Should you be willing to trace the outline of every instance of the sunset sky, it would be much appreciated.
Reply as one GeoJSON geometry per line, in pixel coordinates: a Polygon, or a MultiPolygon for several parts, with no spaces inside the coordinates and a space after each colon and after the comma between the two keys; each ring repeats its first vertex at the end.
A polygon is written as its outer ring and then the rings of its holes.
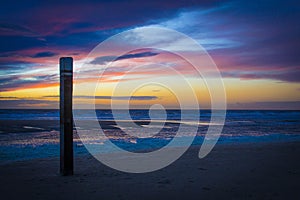
{"type": "MultiPolygon", "coordinates": [[[[69,56],[74,58],[74,75],[78,77],[75,82],[74,102],[83,106],[95,102],[91,97],[96,96],[97,108],[106,108],[111,100],[120,105],[133,95],[131,100],[133,108],[141,108],[153,104],[162,104],[168,108],[178,108],[178,97],[185,97],[184,101],[189,104],[190,98],[184,90],[184,85],[176,79],[176,74],[170,69],[174,69],[185,75],[195,92],[201,108],[210,108],[210,97],[204,82],[195,76],[195,72],[188,63],[169,52],[160,51],[156,49],[142,49],[130,52],[120,57],[116,53],[118,46],[113,46],[105,53],[92,58],[87,55],[101,42],[114,35],[133,28],[160,27],[172,29],[185,34],[199,43],[209,54],[217,66],[223,78],[229,109],[300,109],[300,58],[299,54],[300,40],[300,1],[283,1],[279,0],[267,1],[215,1],[211,0],[197,1],[91,1],[60,1],[49,3],[41,1],[11,1],[0,4],[0,108],[58,108],[59,82],[58,62],[60,57],[69,56]],[[166,88],[154,84],[143,86],[144,81],[162,79],[179,90],[176,95],[166,88]],[[107,59],[116,59],[111,68],[107,70],[98,81],[94,72],[107,64],[107,59]],[[98,82],[102,87],[93,94],[89,93],[86,89],[98,82]],[[123,89],[134,85],[142,85],[135,93],[130,93],[123,89]],[[78,74],[76,70],[88,59],[90,65],[78,74]],[[114,93],[113,89],[120,86],[124,88],[114,93]],[[145,66],[134,70],[139,65],[145,66]]],[[[166,46],[172,46],[193,56],[193,51],[185,46],[184,42],[168,36],[160,36],[153,31],[153,37],[163,37],[166,46]]],[[[126,46],[131,45],[131,41],[124,39],[122,45],[126,46]]]]}

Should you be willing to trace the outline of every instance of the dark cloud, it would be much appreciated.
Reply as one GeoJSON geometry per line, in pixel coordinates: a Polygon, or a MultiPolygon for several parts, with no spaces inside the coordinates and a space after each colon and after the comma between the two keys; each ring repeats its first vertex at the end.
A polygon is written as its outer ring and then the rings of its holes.
{"type": "Polygon", "coordinates": [[[52,57],[58,55],[57,53],[48,51],[44,51],[46,52],[41,52],[37,53],[31,57],[35,58],[39,58],[48,57],[52,57]]]}
{"type": "MultiPolygon", "coordinates": [[[[94,99],[111,100],[109,99],[118,100],[154,100],[159,98],[156,96],[84,96],[76,95],[72,97],[75,99],[94,99]]],[[[44,96],[41,97],[45,98],[59,98],[59,96],[57,95],[48,95],[44,96]]]]}
{"type": "Polygon", "coordinates": [[[160,53],[154,52],[147,51],[147,52],[136,53],[128,54],[123,55],[118,57],[116,56],[104,56],[95,58],[94,60],[89,63],[93,64],[104,64],[109,61],[114,61],[127,59],[138,58],[149,57],[158,55],[160,53]]]}
{"type": "Polygon", "coordinates": [[[156,96],[74,96],[74,98],[89,99],[97,99],[110,100],[108,99],[117,100],[154,100],[159,98],[156,96]]]}
{"type": "Polygon", "coordinates": [[[279,80],[287,82],[300,82],[300,70],[290,71],[287,70],[286,72],[282,72],[277,74],[267,74],[262,77],[263,78],[267,78],[272,79],[279,80]]]}
{"type": "Polygon", "coordinates": [[[300,101],[263,101],[261,102],[256,102],[240,103],[228,104],[228,109],[249,109],[268,110],[300,110],[300,101]]]}
{"type": "Polygon", "coordinates": [[[91,61],[90,64],[99,64],[101,65],[106,63],[107,62],[116,60],[118,58],[115,56],[100,56],[102,57],[98,57],[91,61]]]}
{"type": "MultiPolygon", "coordinates": [[[[59,103],[58,102],[59,95],[51,95],[49,96],[43,96],[37,99],[33,99],[29,97],[27,98],[23,98],[8,96],[0,96],[0,107],[1,109],[5,109],[10,108],[10,109],[17,108],[32,108],[36,107],[43,108],[43,107],[48,108],[58,108],[59,103]],[[54,98],[50,100],[42,99],[45,98],[50,98],[52,97],[54,98]]],[[[131,96],[133,97],[127,96],[94,96],[75,96],[72,98],[77,99],[92,99],[97,98],[95,99],[100,99],[127,100],[137,100],[141,101],[146,100],[154,100],[158,98],[159,97],[153,96],[131,96]]]]}
{"type": "Polygon", "coordinates": [[[234,71],[232,72],[228,71],[222,72],[222,76],[225,78],[227,77],[234,78],[238,78],[246,80],[257,79],[269,79],[281,81],[286,82],[296,82],[294,83],[300,82],[300,71],[299,69],[282,71],[272,71],[267,69],[264,71],[257,71],[259,72],[248,70],[250,71],[241,71],[243,70],[238,71],[234,71]]]}
{"type": "Polygon", "coordinates": [[[0,77],[0,92],[9,91],[14,90],[19,88],[38,87],[39,85],[42,86],[50,86],[58,82],[56,73],[55,75],[47,75],[33,76],[29,78],[23,77],[19,75],[13,75],[6,77],[0,77]]]}
{"type": "Polygon", "coordinates": [[[117,58],[117,60],[128,59],[134,58],[149,57],[158,55],[160,53],[150,52],[141,52],[143,53],[139,53],[129,54],[123,55],[117,58]]]}
{"type": "Polygon", "coordinates": [[[55,108],[57,109],[59,104],[58,103],[57,101],[37,100],[31,99],[18,99],[14,100],[8,99],[6,100],[0,99],[0,109],[11,109],[30,108],[38,108],[36,107],[43,108],[55,108]]]}
{"type": "Polygon", "coordinates": [[[41,97],[45,98],[58,98],[60,96],[58,95],[48,95],[44,96],[41,97]]]}

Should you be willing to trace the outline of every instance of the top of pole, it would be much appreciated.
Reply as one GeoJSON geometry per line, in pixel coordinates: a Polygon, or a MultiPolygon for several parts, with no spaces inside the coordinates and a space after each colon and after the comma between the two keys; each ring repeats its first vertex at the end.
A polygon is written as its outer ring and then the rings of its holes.
{"type": "Polygon", "coordinates": [[[71,57],[61,57],[60,60],[60,71],[71,72],[73,71],[73,58],[71,57]]]}

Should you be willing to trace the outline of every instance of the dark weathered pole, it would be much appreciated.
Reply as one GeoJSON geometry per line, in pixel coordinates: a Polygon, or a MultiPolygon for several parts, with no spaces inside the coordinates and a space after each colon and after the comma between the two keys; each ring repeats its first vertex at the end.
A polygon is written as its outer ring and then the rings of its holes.
{"type": "Polygon", "coordinates": [[[72,101],[73,79],[73,61],[72,57],[61,57],[60,60],[60,171],[61,175],[73,175],[73,128],[72,107],[72,101]]]}

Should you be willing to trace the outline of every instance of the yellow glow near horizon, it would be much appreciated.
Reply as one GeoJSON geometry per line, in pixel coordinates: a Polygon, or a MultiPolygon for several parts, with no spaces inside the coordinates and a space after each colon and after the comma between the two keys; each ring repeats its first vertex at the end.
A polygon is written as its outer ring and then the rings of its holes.
{"type": "MultiPolygon", "coordinates": [[[[292,101],[300,101],[299,83],[293,83],[281,82],[273,80],[242,80],[234,78],[227,78],[223,79],[226,91],[227,99],[227,104],[255,102],[269,102],[292,101]]],[[[84,83],[73,86],[77,88],[75,95],[80,95],[84,96],[87,95],[94,96],[92,95],[103,96],[127,96],[131,95],[136,96],[157,96],[157,99],[147,100],[131,100],[130,103],[139,107],[147,106],[155,104],[162,104],[170,108],[179,106],[175,96],[172,96],[167,90],[153,86],[149,86],[141,88],[132,94],[128,93],[128,91],[119,91],[113,94],[113,89],[117,83],[101,83],[101,89],[95,93],[90,88],[95,87],[94,83],[84,83]],[[91,93],[87,93],[88,90],[91,93]]],[[[52,87],[25,89],[21,89],[14,91],[1,92],[1,97],[16,97],[22,99],[29,99],[54,101],[58,101],[58,98],[48,98],[44,96],[59,96],[59,86],[54,86],[52,87]]],[[[204,107],[209,107],[210,103],[210,98],[209,93],[203,81],[196,79],[191,79],[190,82],[198,98],[200,105],[204,105],[204,107]]],[[[94,99],[77,99],[75,102],[86,104],[94,103],[94,99]]],[[[110,104],[111,100],[99,99],[95,103],[102,105],[110,104]]],[[[134,81],[128,81],[127,82],[123,82],[120,84],[138,84],[134,81]]],[[[170,79],[176,87],[180,87],[180,83],[174,82],[171,77],[170,79]]],[[[125,104],[123,100],[117,100],[113,103],[125,104]]],[[[175,95],[185,95],[184,88],[180,93],[175,95]]],[[[190,97],[186,97],[185,101],[189,103],[190,97]]],[[[36,104],[37,108],[41,104],[36,104]]]]}
{"type": "Polygon", "coordinates": [[[55,96],[59,95],[59,87],[57,86],[52,86],[54,87],[35,88],[21,89],[13,91],[8,91],[2,92],[0,93],[2,97],[9,97],[26,98],[30,98],[39,99],[43,97],[44,96],[55,96]]]}
{"type": "Polygon", "coordinates": [[[247,80],[233,79],[225,78],[224,83],[226,88],[227,98],[228,103],[240,102],[269,101],[275,102],[278,101],[300,101],[300,91],[299,93],[300,84],[296,83],[281,82],[273,80],[247,80]]]}

